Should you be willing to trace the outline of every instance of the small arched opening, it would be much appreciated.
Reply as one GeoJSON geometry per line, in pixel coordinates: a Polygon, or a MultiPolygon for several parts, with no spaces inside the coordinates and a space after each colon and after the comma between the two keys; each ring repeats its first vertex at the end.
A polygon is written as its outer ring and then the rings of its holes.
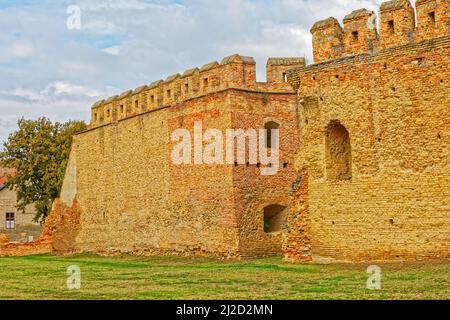
{"type": "Polygon", "coordinates": [[[272,121],[270,121],[264,124],[266,125],[264,126],[266,134],[265,140],[266,142],[266,148],[270,148],[275,147],[275,141],[272,141],[274,137],[274,130],[278,130],[280,129],[280,125],[278,122],[272,121]]]}
{"type": "Polygon", "coordinates": [[[352,176],[352,160],[350,136],[348,130],[338,121],[331,121],[326,130],[325,145],[326,168],[327,174],[327,179],[331,181],[340,181],[351,180],[352,176]]]}
{"type": "Polygon", "coordinates": [[[274,204],[275,205],[270,205],[264,208],[264,233],[270,233],[281,232],[287,217],[287,207],[282,205],[274,204]]]}

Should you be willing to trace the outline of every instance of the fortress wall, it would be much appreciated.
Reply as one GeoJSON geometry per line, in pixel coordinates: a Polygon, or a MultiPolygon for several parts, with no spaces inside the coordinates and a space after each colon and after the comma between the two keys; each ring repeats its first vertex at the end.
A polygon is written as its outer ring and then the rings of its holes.
{"type": "Polygon", "coordinates": [[[450,0],[416,0],[416,5],[418,25],[418,39],[421,40],[434,38],[441,35],[450,33],[450,0]]]}
{"type": "MultiPolygon", "coordinates": [[[[81,227],[77,230],[75,251],[104,253],[171,254],[233,257],[281,254],[282,234],[266,235],[262,229],[264,225],[263,204],[281,204],[287,207],[289,203],[289,188],[295,177],[291,159],[298,146],[297,134],[296,95],[281,74],[289,68],[304,65],[304,58],[271,58],[268,63],[274,78],[270,83],[256,83],[256,64],[252,58],[235,55],[213,62],[144,86],[98,102],[92,108],[92,118],[89,131],[76,136],[61,195],[62,211],[81,213],[79,219],[81,227]],[[207,164],[194,147],[194,123],[201,121],[203,134],[208,129],[220,129],[224,138],[223,160],[225,161],[226,129],[252,128],[261,130],[270,119],[282,122],[283,147],[280,172],[275,176],[261,178],[257,166],[240,168],[232,163],[207,164]],[[191,164],[177,165],[171,159],[173,149],[179,142],[171,142],[171,133],[180,128],[187,129],[191,136],[192,147],[191,164]]],[[[210,141],[200,141],[199,145],[205,147],[210,141]]],[[[67,248],[66,243],[55,247],[67,248]]]]}
{"type": "Polygon", "coordinates": [[[294,70],[289,73],[289,80],[298,92],[303,144],[297,155],[296,167],[303,180],[293,199],[293,213],[290,219],[290,233],[286,241],[286,260],[302,261],[324,257],[347,261],[449,259],[450,253],[450,139],[449,105],[450,101],[450,36],[442,36],[431,40],[389,48],[372,55],[358,55],[294,70]],[[351,153],[348,159],[348,147],[341,147],[344,135],[333,140],[329,137],[330,127],[339,123],[348,131],[351,153]],[[342,170],[336,164],[350,159],[350,165],[345,176],[336,179],[334,170],[342,170]]]}
{"type": "Polygon", "coordinates": [[[171,151],[176,143],[170,141],[170,135],[176,128],[186,128],[193,134],[194,121],[203,121],[204,128],[230,129],[229,92],[221,92],[183,103],[173,107],[143,114],[91,130],[76,137],[62,192],[62,201],[68,207],[76,198],[79,212],[81,227],[76,240],[76,251],[104,253],[162,254],[213,255],[226,257],[238,255],[238,236],[232,185],[232,165],[210,165],[174,165],[171,160],[171,151]]]}
{"type": "Polygon", "coordinates": [[[409,0],[394,0],[381,3],[379,15],[380,20],[379,35],[376,27],[377,21],[375,13],[364,9],[356,10],[344,18],[344,29],[335,18],[329,18],[318,22],[312,27],[314,59],[315,63],[319,63],[362,53],[375,53],[380,50],[401,45],[410,44],[420,41],[450,34],[450,0],[416,0],[417,26],[415,11],[409,0]]]}
{"type": "MultiPolygon", "coordinates": [[[[77,136],[75,140],[64,183],[61,200],[68,208],[76,200],[81,227],[76,238],[76,250],[109,254],[126,252],[136,254],[173,254],[230,257],[274,255],[281,253],[282,233],[268,235],[262,230],[264,222],[263,207],[272,204],[289,205],[289,188],[295,176],[292,164],[292,156],[298,147],[296,106],[294,93],[262,93],[231,89],[210,94],[182,102],[170,107],[141,114],[90,130],[77,136]],[[177,165],[171,161],[171,153],[177,142],[170,141],[170,135],[177,129],[187,129],[191,134],[193,143],[194,123],[201,120],[204,132],[208,129],[219,129],[225,135],[227,128],[249,128],[262,129],[268,120],[278,120],[282,125],[282,148],[279,173],[275,176],[262,177],[256,165],[250,167],[231,164],[194,164],[195,148],[191,156],[192,165],[177,165]]],[[[209,142],[203,141],[203,147],[209,142]]]]}
{"type": "Polygon", "coordinates": [[[76,197],[81,213],[81,230],[77,240],[78,248],[83,251],[131,252],[135,250],[139,241],[144,242],[143,251],[159,243],[157,223],[167,212],[167,204],[169,197],[167,144],[168,146],[168,111],[163,111],[132,118],[78,135],[75,141],[77,176],[77,193],[76,197]],[[141,230],[139,226],[146,226],[146,231],[141,230]]]}
{"type": "Polygon", "coordinates": [[[411,43],[414,39],[415,27],[415,11],[409,0],[404,0],[402,1],[384,2],[380,9],[380,36],[381,40],[380,47],[383,48],[411,43]]]}
{"type": "Polygon", "coordinates": [[[377,45],[378,36],[376,26],[376,16],[374,12],[362,8],[361,10],[357,10],[348,15],[344,19],[344,24],[343,43],[345,50],[345,54],[355,54],[367,52],[373,49],[377,45]]]}
{"type": "Polygon", "coordinates": [[[132,90],[125,91],[121,94],[96,102],[92,107],[90,129],[105,125],[152,110],[175,105],[214,93],[234,88],[266,92],[279,91],[292,93],[292,88],[287,82],[285,75],[290,68],[305,66],[305,58],[270,58],[267,65],[268,71],[268,81],[263,83],[256,82],[256,63],[253,58],[237,55],[233,55],[223,59],[220,63],[214,61],[204,65],[200,68],[192,68],[180,74],[175,74],[166,78],[166,80],[159,80],[132,90]]]}
{"type": "MultiPolygon", "coordinates": [[[[240,233],[240,251],[242,255],[250,257],[259,256],[268,256],[282,253],[282,238],[285,231],[285,225],[278,231],[271,233],[264,233],[264,208],[273,205],[280,205],[289,208],[289,195],[291,187],[297,176],[293,166],[293,156],[300,145],[296,104],[295,98],[290,94],[244,94],[235,91],[231,97],[232,113],[232,127],[246,130],[253,128],[264,128],[264,124],[270,121],[275,121],[280,124],[280,149],[279,170],[277,174],[272,176],[261,175],[260,169],[254,164],[245,165],[239,164],[234,168],[233,177],[235,204],[240,233]]],[[[261,168],[267,167],[261,164],[261,168]]]]}
{"type": "MultiPolygon", "coordinates": [[[[191,254],[209,255],[213,254],[224,257],[238,257],[238,227],[234,205],[233,184],[232,178],[233,166],[226,164],[205,164],[201,153],[193,149],[191,157],[191,165],[177,165],[170,161],[169,168],[170,195],[171,209],[177,221],[163,221],[171,229],[172,241],[180,246],[186,246],[191,254]],[[196,158],[200,159],[204,164],[195,164],[196,158]]],[[[195,122],[201,122],[203,134],[207,129],[217,129],[224,133],[230,126],[231,113],[229,103],[231,91],[217,92],[201,98],[187,101],[171,108],[169,124],[170,132],[180,128],[186,129],[190,132],[194,148],[194,128],[195,122]]],[[[172,142],[170,146],[171,151],[178,142],[172,142]]],[[[209,141],[203,140],[203,146],[208,145],[209,141]]]]}

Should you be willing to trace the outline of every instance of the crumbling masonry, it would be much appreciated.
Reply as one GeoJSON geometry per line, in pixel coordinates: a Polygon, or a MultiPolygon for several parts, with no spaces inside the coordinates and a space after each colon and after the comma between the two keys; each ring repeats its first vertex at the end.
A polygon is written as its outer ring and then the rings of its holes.
{"type": "MultiPolygon", "coordinates": [[[[76,204],[80,216],[74,225],[72,235],[74,241],[63,244],[55,239],[55,244],[62,251],[82,251],[108,254],[123,253],[160,255],[165,254],[194,255],[238,258],[281,254],[283,222],[289,210],[289,192],[296,175],[292,164],[293,155],[299,146],[298,120],[295,93],[287,82],[285,74],[288,69],[304,66],[304,58],[270,58],[267,64],[267,83],[256,82],[256,64],[252,58],[236,55],[224,58],[221,63],[213,62],[137,89],[95,104],[92,110],[92,120],[89,130],[75,137],[59,204],[69,209],[76,204]],[[172,142],[171,135],[176,129],[184,128],[193,133],[195,121],[202,121],[203,130],[218,129],[223,133],[228,129],[264,129],[267,124],[276,123],[281,127],[280,169],[276,176],[261,176],[262,163],[241,163],[176,165],[170,156],[177,142],[172,142]],[[265,222],[271,227],[265,230],[265,222]]],[[[68,232],[64,218],[60,223],[68,232]]]]}
{"type": "Polygon", "coordinates": [[[54,251],[66,252],[199,255],[237,258],[283,254],[288,262],[334,261],[415,260],[450,260],[450,0],[416,0],[416,11],[407,0],[383,2],[380,12],[379,29],[375,13],[364,9],[355,11],[345,18],[343,29],[334,17],[316,23],[312,29],[315,64],[306,66],[301,58],[268,59],[266,84],[256,82],[254,59],[236,55],[206,65],[96,103],[92,109],[92,119],[89,130],[75,137],[61,195],[46,225],[46,235],[51,235],[54,251]],[[281,140],[280,172],[274,176],[260,175],[261,164],[175,165],[169,156],[174,145],[169,136],[177,127],[193,130],[194,121],[203,121],[203,129],[214,128],[225,130],[230,128],[257,129],[275,125],[280,128],[281,140]]]}
{"type": "Polygon", "coordinates": [[[315,64],[287,72],[289,81],[298,93],[302,145],[297,154],[295,164],[303,182],[295,193],[284,249],[287,261],[309,261],[324,258],[344,261],[450,259],[450,0],[416,0],[417,26],[415,22],[415,11],[408,0],[383,2],[380,12],[380,35],[376,29],[375,13],[365,10],[356,11],[344,18],[344,29],[332,18],[316,23],[312,29],[315,64]]]}

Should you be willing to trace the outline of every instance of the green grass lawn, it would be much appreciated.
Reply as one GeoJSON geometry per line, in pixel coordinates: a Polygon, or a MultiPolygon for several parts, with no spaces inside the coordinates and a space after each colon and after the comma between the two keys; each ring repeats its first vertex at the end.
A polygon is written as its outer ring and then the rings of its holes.
{"type": "Polygon", "coordinates": [[[284,264],[280,257],[239,262],[225,262],[208,259],[194,259],[167,257],[157,258],[117,257],[111,258],[86,255],[80,255],[68,257],[62,256],[45,255],[39,256],[12,258],[0,258],[0,299],[221,299],[225,300],[232,299],[450,299],[450,277],[448,264],[380,264],[382,271],[382,290],[376,291],[366,290],[366,283],[368,276],[366,272],[368,265],[294,265],[284,264]],[[78,265],[81,269],[81,277],[82,285],[80,290],[68,290],[66,283],[68,276],[65,272],[70,265],[78,265]]]}

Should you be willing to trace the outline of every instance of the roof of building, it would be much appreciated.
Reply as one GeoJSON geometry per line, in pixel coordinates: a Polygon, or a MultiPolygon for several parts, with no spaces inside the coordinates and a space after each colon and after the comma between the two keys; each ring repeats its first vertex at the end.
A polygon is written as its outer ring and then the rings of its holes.
{"type": "Polygon", "coordinates": [[[6,177],[0,177],[0,191],[4,189],[5,187],[6,181],[6,177]]]}
{"type": "Polygon", "coordinates": [[[7,176],[6,174],[5,174],[1,176],[0,177],[0,190],[1,192],[4,188],[5,190],[7,179],[8,181],[7,176]]]}

